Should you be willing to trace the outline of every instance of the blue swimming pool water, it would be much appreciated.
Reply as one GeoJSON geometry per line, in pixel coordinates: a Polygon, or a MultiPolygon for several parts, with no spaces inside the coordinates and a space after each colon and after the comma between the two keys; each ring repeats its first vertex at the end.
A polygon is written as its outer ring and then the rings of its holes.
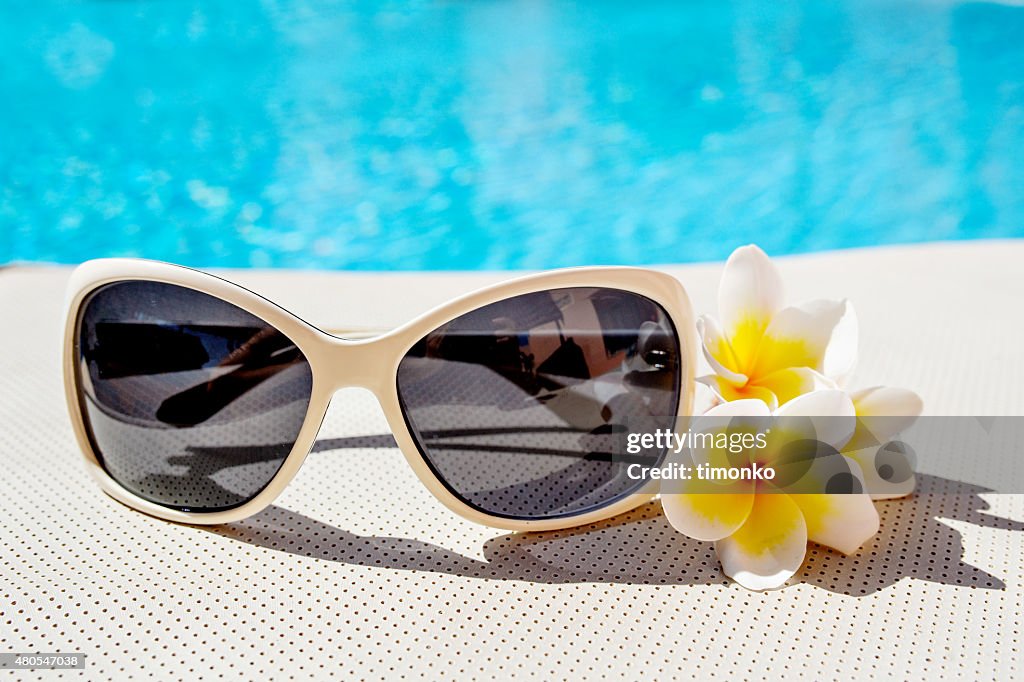
{"type": "Polygon", "coordinates": [[[756,241],[775,254],[898,242],[1024,235],[1024,7],[983,2],[694,0],[662,3],[505,1],[375,2],[192,0],[11,0],[0,7],[0,260],[75,262],[100,255],[139,255],[196,265],[430,269],[547,267],[591,263],[646,263],[721,259],[737,244],[756,241]]]}

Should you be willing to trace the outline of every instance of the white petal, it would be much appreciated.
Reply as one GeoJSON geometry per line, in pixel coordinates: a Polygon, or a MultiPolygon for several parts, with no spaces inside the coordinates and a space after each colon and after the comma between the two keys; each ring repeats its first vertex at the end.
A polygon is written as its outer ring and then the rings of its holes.
{"type": "Polygon", "coordinates": [[[782,305],[783,298],[781,278],[773,263],[761,249],[754,245],[748,245],[737,249],[732,253],[725,266],[719,287],[718,306],[722,326],[731,342],[740,343],[739,351],[734,343],[733,348],[741,364],[750,359],[747,354],[756,348],[756,341],[782,305]]]}
{"type": "Polygon", "coordinates": [[[715,547],[725,573],[747,589],[761,590],[779,587],[799,569],[806,555],[807,531],[800,508],[786,494],[778,493],[757,494],[747,520],[736,533],[717,542],[715,547]]]}
{"type": "Polygon", "coordinates": [[[748,378],[744,374],[734,371],[730,367],[737,368],[737,363],[728,340],[722,331],[716,319],[710,316],[704,315],[697,320],[697,329],[701,339],[704,356],[710,366],[715,373],[733,385],[741,386],[747,383],[748,378]]]}
{"type": "Polygon", "coordinates": [[[848,301],[844,300],[845,308],[844,313],[834,328],[826,350],[822,370],[823,374],[843,385],[852,374],[857,362],[859,339],[859,322],[853,305],[848,301]]]}
{"type": "Polygon", "coordinates": [[[846,301],[815,300],[783,309],[775,315],[760,341],[754,364],[745,372],[754,379],[788,367],[808,367],[818,371],[833,379],[848,374],[855,364],[857,349],[857,321],[852,306],[846,301]]]}
{"type": "Polygon", "coordinates": [[[915,417],[919,415],[923,408],[923,403],[920,397],[914,392],[906,389],[882,386],[875,386],[850,393],[851,399],[857,408],[857,415],[862,416],[895,416],[910,415],[915,417]]]}
{"type": "Polygon", "coordinates": [[[792,494],[791,498],[800,508],[804,518],[809,540],[834,548],[846,554],[851,554],[877,533],[879,526],[879,517],[869,495],[865,493],[865,480],[860,467],[853,460],[838,454],[815,458],[802,480],[795,483],[794,488],[801,489],[808,494],[792,494]]]}
{"type": "MultiPolygon", "coordinates": [[[[834,548],[848,555],[853,553],[878,532],[880,522],[878,513],[869,495],[862,492],[842,494],[799,494],[791,496],[803,514],[809,540],[834,548]]],[[[858,465],[851,460],[843,458],[850,475],[856,480],[860,490],[864,490],[864,478],[858,465]]]]}
{"type": "Polygon", "coordinates": [[[808,531],[808,539],[818,543],[835,549],[847,555],[854,553],[866,542],[876,534],[879,528],[879,517],[871,498],[865,494],[839,494],[831,495],[794,495],[793,499],[803,512],[808,531]]]}
{"type": "MultiPolygon", "coordinates": [[[[667,519],[676,530],[694,539],[708,541],[715,541],[731,535],[744,524],[748,517],[754,501],[753,486],[749,486],[749,492],[733,493],[697,493],[661,494],[661,502],[667,519]]],[[[689,482],[681,482],[684,489],[689,486],[689,482]]]]}
{"type": "Polygon", "coordinates": [[[900,388],[877,386],[852,393],[851,398],[862,427],[867,429],[876,442],[883,443],[913,424],[923,411],[923,402],[916,392],[900,388]]]}
{"type": "Polygon", "coordinates": [[[801,434],[805,437],[814,439],[840,449],[849,441],[856,427],[856,418],[853,404],[849,396],[841,390],[820,390],[799,396],[791,400],[777,410],[772,428],[787,433],[801,434]]]}

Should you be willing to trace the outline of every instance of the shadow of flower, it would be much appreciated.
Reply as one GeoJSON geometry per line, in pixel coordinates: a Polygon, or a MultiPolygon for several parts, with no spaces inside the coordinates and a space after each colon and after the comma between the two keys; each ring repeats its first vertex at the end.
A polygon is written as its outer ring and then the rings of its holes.
{"type": "Polygon", "coordinates": [[[1024,532],[1024,523],[984,513],[991,507],[978,493],[990,492],[978,486],[934,476],[918,474],[916,493],[906,498],[875,502],[880,516],[880,531],[854,555],[846,556],[827,547],[811,544],[804,564],[794,580],[811,584],[842,594],[867,595],[889,586],[906,577],[949,585],[991,589],[1005,589],[1003,580],[964,561],[964,548],[960,532],[942,520],[953,520],[982,527],[1024,532]]]}

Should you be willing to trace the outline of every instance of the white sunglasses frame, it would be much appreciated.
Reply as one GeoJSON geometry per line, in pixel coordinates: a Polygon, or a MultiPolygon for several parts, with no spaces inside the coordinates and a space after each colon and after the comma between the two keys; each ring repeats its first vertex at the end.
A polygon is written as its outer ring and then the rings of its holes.
{"type": "Polygon", "coordinates": [[[459,499],[431,470],[409,429],[400,404],[397,381],[398,363],[421,338],[461,315],[503,299],[544,290],[572,287],[605,287],[638,294],[656,302],[666,311],[675,328],[681,352],[678,417],[687,422],[693,405],[697,345],[695,324],[689,299],[680,281],[664,272],[630,267],[587,267],[562,269],[527,275],[472,292],[437,307],[396,328],[369,338],[349,339],[321,330],[254,292],[212,274],[168,263],[137,259],[103,259],[84,262],[72,273],[67,291],[62,363],[66,398],[73,429],[88,469],[104,492],[129,507],[162,519],[189,524],[214,525],[239,521],[267,508],[292,480],[312,448],[334,393],[345,387],[361,387],[370,390],[379,401],[398,446],[419,479],[440,502],[461,517],[491,527],[514,531],[533,531],[563,529],[608,519],[644,504],[656,496],[656,480],[605,506],[584,513],[543,519],[513,519],[484,512],[459,499]],[[80,308],[90,293],[106,284],[132,280],[160,282],[200,291],[244,309],[283,333],[302,351],[312,370],[312,391],[304,420],[291,450],[272,480],[254,498],[232,509],[213,512],[194,512],[168,508],[142,498],[125,489],[104,470],[89,438],[81,408],[75,356],[75,338],[80,308]]]}

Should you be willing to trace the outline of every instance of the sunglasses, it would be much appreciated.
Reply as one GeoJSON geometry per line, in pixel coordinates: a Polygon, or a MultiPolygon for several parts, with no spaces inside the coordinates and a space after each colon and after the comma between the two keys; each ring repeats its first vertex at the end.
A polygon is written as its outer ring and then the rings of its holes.
{"type": "MultiPolygon", "coordinates": [[[[320,330],[253,292],[218,277],[176,265],[133,259],[89,260],[76,269],[70,281],[63,364],[66,394],[74,429],[89,468],[105,492],[130,507],[164,519],[195,524],[219,524],[240,520],[267,508],[293,478],[311,449],[334,392],[349,386],[368,388],[379,400],[398,446],[419,478],[441,503],[469,520],[508,530],[550,530],[601,521],[643,504],[656,494],[655,481],[633,479],[626,470],[638,457],[626,453],[624,434],[631,424],[671,428],[692,408],[695,355],[694,321],[686,293],[676,278],[655,271],[616,267],[573,268],[525,276],[463,296],[393,330],[374,334],[320,330]]],[[[656,467],[667,453],[647,450],[642,463],[656,467]]]]}

